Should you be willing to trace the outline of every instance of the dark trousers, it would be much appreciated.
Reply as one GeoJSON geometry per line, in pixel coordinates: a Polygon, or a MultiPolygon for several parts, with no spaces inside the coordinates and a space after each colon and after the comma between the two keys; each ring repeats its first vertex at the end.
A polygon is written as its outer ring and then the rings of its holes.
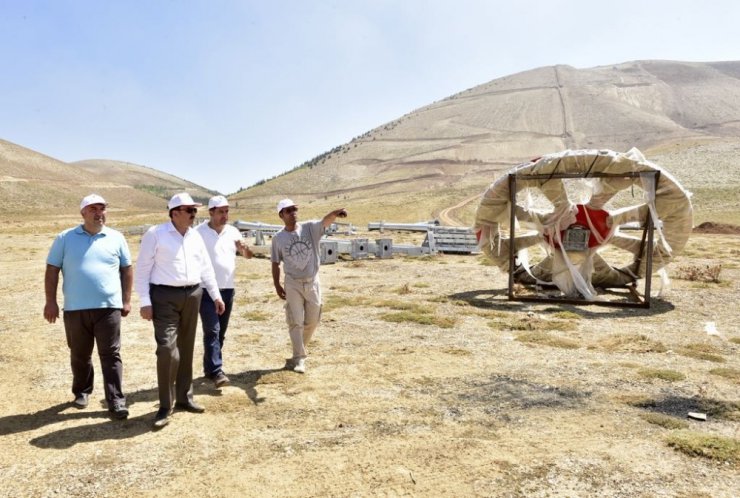
{"type": "Polygon", "coordinates": [[[220,289],[221,296],[225,304],[225,310],[222,315],[218,315],[213,301],[208,293],[204,292],[200,307],[200,314],[203,331],[203,340],[204,348],[203,367],[205,376],[211,378],[223,371],[223,364],[222,351],[226,332],[233,304],[234,294],[234,289],[220,289]]]}
{"type": "Polygon", "coordinates": [[[123,370],[120,349],[121,310],[109,308],[82,310],[64,311],[63,317],[67,342],[70,352],[72,372],[73,376],[72,391],[75,396],[83,393],[91,394],[93,390],[94,374],[92,359],[93,348],[96,342],[103,376],[105,398],[110,409],[122,405],[126,402],[122,389],[122,374],[123,370]]]}
{"type": "Polygon", "coordinates": [[[156,285],[150,285],[150,294],[153,310],[154,333],[157,346],[157,374],[160,408],[172,408],[175,403],[188,403],[193,401],[192,368],[194,347],[199,307],[203,292],[199,286],[180,288],[156,285]]]}

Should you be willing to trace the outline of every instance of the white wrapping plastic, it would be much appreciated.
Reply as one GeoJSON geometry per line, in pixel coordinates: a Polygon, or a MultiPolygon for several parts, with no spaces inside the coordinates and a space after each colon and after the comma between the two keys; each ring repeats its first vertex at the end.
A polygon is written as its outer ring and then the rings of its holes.
{"type": "Polygon", "coordinates": [[[662,282],[667,285],[666,272],[660,272],[685,246],[693,226],[693,218],[689,192],[683,189],[670,173],[646,159],[639,150],[634,148],[626,153],[603,150],[568,150],[519,165],[496,180],[484,193],[477,211],[474,229],[479,232],[481,250],[503,271],[509,272],[509,246],[513,241],[518,267],[515,271],[515,279],[524,283],[554,284],[567,296],[579,294],[586,299],[596,299],[595,287],[624,287],[645,276],[647,257],[638,253],[643,244],[641,230],[632,235],[621,230],[630,226],[643,226],[649,215],[655,230],[651,249],[653,270],[661,275],[662,282]],[[589,230],[595,242],[587,250],[573,251],[564,249],[560,233],[574,225],[578,210],[586,217],[583,229],[589,230]],[[632,254],[632,261],[625,265],[610,265],[600,253],[611,246],[632,254]],[[514,210],[515,236],[511,241],[511,214],[509,184],[509,175],[515,175],[517,200],[514,210]],[[619,206],[615,199],[625,192],[642,192],[637,205],[619,206]],[[606,211],[608,231],[600,231],[588,213],[601,210],[606,211]],[[531,267],[528,249],[536,245],[544,249],[546,257],[531,267]],[[550,177],[559,174],[578,175],[577,179],[564,180],[550,177]],[[541,178],[521,178],[529,175],[548,175],[541,178]],[[619,176],[631,173],[645,173],[634,177],[619,176]],[[540,200],[540,205],[533,201],[534,193],[540,200]],[[593,174],[616,175],[592,177],[593,174]]]}

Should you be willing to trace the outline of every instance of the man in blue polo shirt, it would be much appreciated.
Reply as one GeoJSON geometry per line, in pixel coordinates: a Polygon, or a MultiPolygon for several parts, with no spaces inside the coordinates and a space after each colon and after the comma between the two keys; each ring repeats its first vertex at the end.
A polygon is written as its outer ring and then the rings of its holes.
{"type": "Polygon", "coordinates": [[[120,335],[121,317],[129,314],[131,307],[131,295],[133,276],[130,252],[122,233],[105,226],[107,205],[104,199],[95,193],[82,198],[80,206],[83,223],[76,227],[65,230],[56,237],[49,252],[45,276],[46,303],[44,309],[44,318],[54,324],[59,316],[57,293],[60,270],[63,276],[63,288],[64,302],[63,317],[73,376],[72,391],[75,397],[74,406],[81,409],[87,407],[93,388],[94,374],[91,356],[96,342],[103,376],[105,395],[109,410],[115,419],[124,419],[128,417],[125,397],[122,391],[122,362],[120,354],[120,335]]]}

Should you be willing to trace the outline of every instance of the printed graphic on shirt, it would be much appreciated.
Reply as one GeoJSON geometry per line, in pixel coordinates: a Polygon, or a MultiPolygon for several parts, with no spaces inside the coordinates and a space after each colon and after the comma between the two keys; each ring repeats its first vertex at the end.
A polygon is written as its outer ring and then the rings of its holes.
{"type": "Polygon", "coordinates": [[[304,270],[309,262],[312,254],[312,244],[310,238],[305,239],[295,238],[288,247],[287,253],[284,257],[290,264],[299,270],[304,270]]]}

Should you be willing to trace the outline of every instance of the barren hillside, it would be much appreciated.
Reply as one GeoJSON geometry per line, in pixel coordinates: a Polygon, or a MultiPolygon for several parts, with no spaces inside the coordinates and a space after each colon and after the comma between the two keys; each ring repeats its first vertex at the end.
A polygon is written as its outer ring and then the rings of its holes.
{"type": "Polygon", "coordinates": [[[111,210],[160,211],[166,206],[166,200],[176,191],[188,190],[197,198],[206,199],[213,193],[185,180],[142,166],[110,160],[92,160],[73,163],[66,163],[10,142],[0,140],[0,193],[5,201],[4,212],[15,213],[29,210],[74,212],[80,198],[94,191],[104,196],[111,205],[111,210]]]}
{"type": "Polygon", "coordinates": [[[389,205],[396,211],[414,197],[404,221],[415,221],[437,215],[439,211],[484,190],[500,173],[527,159],[569,148],[607,148],[624,151],[637,146],[653,160],[652,150],[660,151],[659,159],[671,157],[669,168],[677,165],[687,176],[677,175],[690,189],[693,176],[705,183],[728,169],[737,173],[734,161],[700,162],[694,150],[698,143],[710,156],[719,156],[740,144],[740,62],[700,63],[645,61],[585,69],[564,66],[544,67],[491,81],[414,111],[350,141],[288,173],[232,196],[245,210],[267,214],[276,199],[287,195],[315,208],[317,213],[336,202],[355,206],[370,219],[379,219],[389,205]],[[683,166],[684,162],[692,164],[689,172],[683,166]]]}

